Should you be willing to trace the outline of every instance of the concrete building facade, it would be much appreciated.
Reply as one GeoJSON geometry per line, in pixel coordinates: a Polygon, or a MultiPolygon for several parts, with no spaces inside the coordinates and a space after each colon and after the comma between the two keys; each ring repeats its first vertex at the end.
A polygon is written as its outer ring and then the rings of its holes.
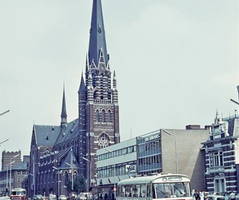
{"type": "Polygon", "coordinates": [[[97,155],[98,159],[97,164],[97,182],[100,188],[104,188],[104,192],[114,187],[119,181],[132,176],[149,175],[162,172],[167,173],[176,173],[188,175],[191,180],[191,187],[197,190],[205,190],[204,175],[204,164],[203,154],[201,150],[201,143],[205,141],[208,137],[209,133],[209,129],[202,129],[191,126],[187,126],[187,130],[169,129],[162,129],[149,133],[140,136],[97,151],[97,155]],[[132,147],[137,150],[129,153],[128,148],[132,147]]]}

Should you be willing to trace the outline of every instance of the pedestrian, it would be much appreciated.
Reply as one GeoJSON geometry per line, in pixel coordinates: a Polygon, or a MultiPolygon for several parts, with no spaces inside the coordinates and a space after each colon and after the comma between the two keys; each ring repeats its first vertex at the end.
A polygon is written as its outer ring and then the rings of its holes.
{"type": "Polygon", "coordinates": [[[195,195],[195,190],[193,188],[192,191],[193,200],[196,200],[195,195]]]}
{"type": "Polygon", "coordinates": [[[103,198],[102,199],[102,195],[103,194],[99,193],[99,199],[102,200],[103,198]]]}
{"type": "Polygon", "coordinates": [[[106,200],[107,200],[107,193],[105,193],[104,198],[106,200]]]}
{"type": "Polygon", "coordinates": [[[230,193],[229,199],[231,200],[235,200],[236,199],[235,194],[233,191],[230,193]]]}

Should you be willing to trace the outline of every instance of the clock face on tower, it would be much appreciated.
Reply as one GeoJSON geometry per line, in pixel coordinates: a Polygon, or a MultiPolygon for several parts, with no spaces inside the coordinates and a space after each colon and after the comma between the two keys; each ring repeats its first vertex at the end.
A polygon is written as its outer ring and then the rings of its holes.
{"type": "Polygon", "coordinates": [[[109,140],[109,136],[105,133],[103,133],[99,136],[98,143],[99,148],[103,148],[109,146],[110,138],[109,140]]]}

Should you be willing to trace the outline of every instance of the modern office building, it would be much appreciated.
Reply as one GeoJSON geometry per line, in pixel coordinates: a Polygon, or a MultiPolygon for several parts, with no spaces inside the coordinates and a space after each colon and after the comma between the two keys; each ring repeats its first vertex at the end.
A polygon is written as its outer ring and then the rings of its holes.
{"type": "Polygon", "coordinates": [[[211,193],[217,192],[221,193],[228,192],[232,192],[239,193],[239,116],[236,115],[226,118],[220,120],[217,113],[214,122],[211,127],[210,135],[207,140],[203,144],[203,149],[205,152],[205,176],[206,190],[211,193]]]}
{"type": "Polygon", "coordinates": [[[106,148],[100,149],[97,152],[97,185],[101,188],[99,192],[103,193],[108,192],[108,190],[113,188],[119,181],[130,177],[132,176],[136,176],[137,174],[136,169],[137,171],[137,138],[132,138],[134,139],[127,140],[115,145],[110,146],[106,148]]]}
{"type": "Polygon", "coordinates": [[[204,181],[203,154],[201,150],[201,143],[208,139],[209,131],[207,127],[202,129],[198,126],[188,125],[185,130],[173,129],[162,129],[149,133],[140,136],[103,149],[99,149],[97,152],[97,183],[101,191],[99,192],[106,192],[115,186],[119,181],[132,176],[148,175],[161,172],[168,173],[179,173],[188,175],[191,179],[191,185],[193,189],[200,190],[204,190],[204,181]]]}

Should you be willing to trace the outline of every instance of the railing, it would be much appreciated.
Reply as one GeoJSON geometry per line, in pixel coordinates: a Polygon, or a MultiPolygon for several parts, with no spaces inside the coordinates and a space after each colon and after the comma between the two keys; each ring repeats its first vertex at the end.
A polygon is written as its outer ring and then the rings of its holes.
{"type": "Polygon", "coordinates": [[[221,173],[225,171],[225,170],[224,166],[212,166],[214,167],[209,167],[207,171],[209,173],[221,173]]]}
{"type": "Polygon", "coordinates": [[[95,98],[94,103],[104,104],[108,103],[112,103],[112,101],[107,99],[96,99],[95,98]]]}

